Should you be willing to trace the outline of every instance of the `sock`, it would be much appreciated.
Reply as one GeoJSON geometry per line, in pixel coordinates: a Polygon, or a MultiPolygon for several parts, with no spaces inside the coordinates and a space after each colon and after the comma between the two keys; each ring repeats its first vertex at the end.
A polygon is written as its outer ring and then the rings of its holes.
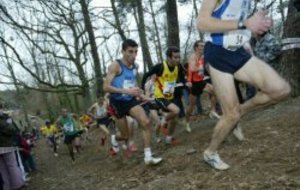
{"type": "Polygon", "coordinates": [[[160,121],[162,126],[166,124],[166,119],[164,115],[161,116],[161,121],[160,121]]]}
{"type": "Polygon", "coordinates": [[[127,148],[128,148],[126,144],[123,144],[122,147],[125,151],[127,148]]]}
{"type": "Polygon", "coordinates": [[[168,136],[170,135],[166,136],[166,142],[171,142],[172,138],[172,136],[168,136]]]}
{"type": "Polygon", "coordinates": [[[114,147],[118,147],[118,142],[116,140],[116,135],[111,135],[111,143],[114,147]]]}
{"type": "Polygon", "coordinates": [[[148,148],[144,148],[144,151],[145,159],[150,159],[152,156],[151,148],[149,146],[148,148]]]}

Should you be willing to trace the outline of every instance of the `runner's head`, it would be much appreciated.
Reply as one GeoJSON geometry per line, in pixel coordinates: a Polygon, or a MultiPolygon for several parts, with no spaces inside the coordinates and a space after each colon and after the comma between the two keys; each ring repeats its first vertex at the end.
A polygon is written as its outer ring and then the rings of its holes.
{"type": "Polygon", "coordinates": [[[198,51],[197,50],[202,52],[204,47],[204,43],[200,40],[198,40],[194,43],[193,47],[194,51],[198,51]]]}
{"type": "Polygon", "coordinates": [[[167,61],[170,66],[174,66],[180,63],[180,51],[177,47],[173,46],[171,46],[167,49],[166,53],[167,59],[167,61]]]}
{"type": "Polygon", "coordinates": [[[50,127],[51,123],[48,119],[47,121],[46,119],[45,124],[47,127],[50,127]]]}
{"type": "Polygon", "coordinates": [[[125,61],[125,62],[130,64],[134,64],[137,54],[138,50],[138,45],[135,41],[130,39],[125,39],[127,40],[123,41],[122,46],[123,61],[125,61]]]}
{"type": "Polygon", "coordinates": [[[105,100],[103,96],[99,96],[98,99],[98,101],[99,105],[103,105],[104,101],[105,100]]]}
{"type": "Polygon", "coordinates": [[[61,111],[61,113],[63,117],[67,117],[68,113],[67,109],[65,108],[64,107],[61,111]]]}

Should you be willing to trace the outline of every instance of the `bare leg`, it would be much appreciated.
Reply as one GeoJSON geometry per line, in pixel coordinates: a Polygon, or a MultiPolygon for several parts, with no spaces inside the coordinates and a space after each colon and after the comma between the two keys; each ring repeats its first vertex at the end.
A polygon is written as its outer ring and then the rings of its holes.
{"type": "Polygon", "coordinates": [[[189,102],[190,102],[187,108],[186,113],[186,120],[189,124],[190,121],[190,118],[191,114],[193,111],[196,104],[196,98],[198,98],[194,95],[190,93],[189,98],[189,102]]]}
{"type": "Polygon", "coordinates": [[[177,119],[176,117],[178,116],[180,110],[179,109],[175,104],[171,103],[171,105],[170,103],[168,107],[167,107],[170,112],[169,111],[168,116],[170,116],[169,118],[167,117],[168,124],[169,128],[169,135],[172,135],[174,133],[176,126],[177,122],[176,118],[177,119]]]}
{"type": "Polygon", "coordinates": [[[118,119],[116,118],[115,122],[116,126],[119,130],[120,133],[118,134],[116,134],[116,140],[121,141],[127,141],[129,137],[128,125],[127,122],[126,117],[125,117],[118,119]]]}
{"type": "Polygon", "coordinates": [[[291,89],[290,85],[282,78],[279,75],[272,67],[265,63],[261,60],[255,57],[253,57],[248,63],[237,72],[233,75],[239,80],[253,85],[260,90],[254,97],[245,102],[241,106],[241,114],[243,115],[251,111],[261,107],[277,103],[284,98],[290,93],[291,89]]]}
{"type": "Polygon", "coordinates": [[[136,106],[132,108],[131,108],[129,113],[130,113],[131,116],[137,120],[141,127],[142,127],[143,131],[144,147],[146,148],[150,148],[151,140],[151,125],[150,121],[146,115],[145,111],[144,110],[141,106],[136,106]]]}
{"type": "Polygon", "coordinates": [[[225,73],[219,71],[211,67],[210,66],[210,71],[214,87],[216,93],[220,103],[223,110],[223,114],[218,122],[215,127],[214,130],[210,145],[209,144],[208,150],[212,152],[216,152],[221,143],[222,143],[234,126],[238,121],[240,117],[240,111],[238,98],[235,90],[234,79],[232,75],[225,73]],[[221,83],[223,85],[217,85],[221,83]]]}

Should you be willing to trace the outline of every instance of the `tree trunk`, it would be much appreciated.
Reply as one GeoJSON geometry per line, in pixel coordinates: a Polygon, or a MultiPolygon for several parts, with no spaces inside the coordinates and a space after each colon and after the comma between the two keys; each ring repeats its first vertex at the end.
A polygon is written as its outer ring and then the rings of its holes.
{"type": "Polygon", "coordinates": [[[142,2],[141,0],[136,0],[137,10],[137,17],[135,13],[135,18],[137,23],[139,36],[140,38],[141,45],[143,57],[144,64],[147,66],[148,70],[153,67],[153,63],[151,57],[147,40],[145,28],[144,17],[143,11],[142,2]]]}
{"type": "Polygon", "coordinates": [[[153,8],[152,0],[150,0],[149,3],[150,3],[151,15],[153,22],[155,30],[155,34],[156,40],[154,40],[154,43],[156,47],[157,53],[159,60],[158,58],[158,62],[163,62],[163,56],[162,56],[163,54],[161,44],[160,35],[157,24],[155,17],[155,14],[153,8]]]}
{"type": "Polygon", "coordinates": [[[179,48],[180,48],[179,28],[178,19],[177,6],[177,2],[174,0],[167,0],[166,7],[167,18],[168,34],[168,41],[167,39],[168,46],[175,46],[179,48]]]}
{"type": "Polygon", "coordinates": [[[103,89],[102,91],[103,85],[103,79],[101,70],[101,66],[99,57],[97,49],[95,34],[94,33],[93,28],[90,17],[88,7],[85,0],[80,0],[81,8],[82,8],[82,12],[84,19],[85,26],[88,34],[89,40],[91,47],[92,58],[93,58],[95,74],[97,93],[102,94],[103,94],[103,89]]]}
{"type": "MultiPolygon", "coordinates": [[[[284,76],[290,83],[292,86],[293,91],[292,92],[292,97],[299,96],[300,92],[300,84],[299,86],[300,80],[300,49],[292,49],[290,50],[286,50],[283,54],[282,58],[281,59],[281,66],[280,70],[284,76]]],[[[294,6],[293,5],[294,0],[290,0],[288,8],[288,13],[286,21],[284,25],[284,31],[283,38],[299,38],[300,34],[300,12],[297,12],[294,6]]]]}
{"type": "Polygon", "coordinates": [[[126,37],[124,32],[121,26],[121,24],[118,14],[118,12],[115,5],[115,0],[111,0],[111,2],[113,13],[115,20],[116,28],[123,42],[125,39],[126,41],[126,37]]]}

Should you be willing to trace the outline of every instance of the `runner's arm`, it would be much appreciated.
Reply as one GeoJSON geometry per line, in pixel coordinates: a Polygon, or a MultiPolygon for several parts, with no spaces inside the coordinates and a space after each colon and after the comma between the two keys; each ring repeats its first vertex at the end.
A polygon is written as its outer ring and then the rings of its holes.
{"type": "Polygon", "coordinates": [[[193,72],[199,72],[197,71],[196,62],[197,61],[196,58],[195,53],[193,53],[193,54],[189,56],[188,61],[188,68],[186,69],[189,69],[193,72]]]}
{"type": "Polygon", "coordinates": [[[204,0],[200,9],[199,14],[197,18],[197,26],[200,31],[205,32],[210,32],[214,33],[221,32],[225,32],[233,30],[236,30],[238,27],[238,21],[236,20],[225,20],[227,21],[222,20],[212,17],[212,14],[214,10],[217,6],[218,4],[218,0],[204,0]]]}
{"type": "Polygon", "coordinates": [[[147,80],[151,75],[156,74],[158,76],[159,76],[163,73],[161,73],[163,69],[162,66],[163,68],[163,64],[158,64],[156,65],[148,72],[144,74],[142,80],[141,84],[141,88],[143,89],[145,88],[145,84],[147,80]]]}
{"type": "Polygon", "coordinates": [[[118,63],[114,61],[114,62],[111,63],[108,68],[108,72],[105,80],[103,86],[103,90],[106,92],[113,93],[117,93],[124,94],[125,92],[125,90],[120,88],[113,87],[111,84],[113,80],[121,71],[121,69],[118,63]]]}

